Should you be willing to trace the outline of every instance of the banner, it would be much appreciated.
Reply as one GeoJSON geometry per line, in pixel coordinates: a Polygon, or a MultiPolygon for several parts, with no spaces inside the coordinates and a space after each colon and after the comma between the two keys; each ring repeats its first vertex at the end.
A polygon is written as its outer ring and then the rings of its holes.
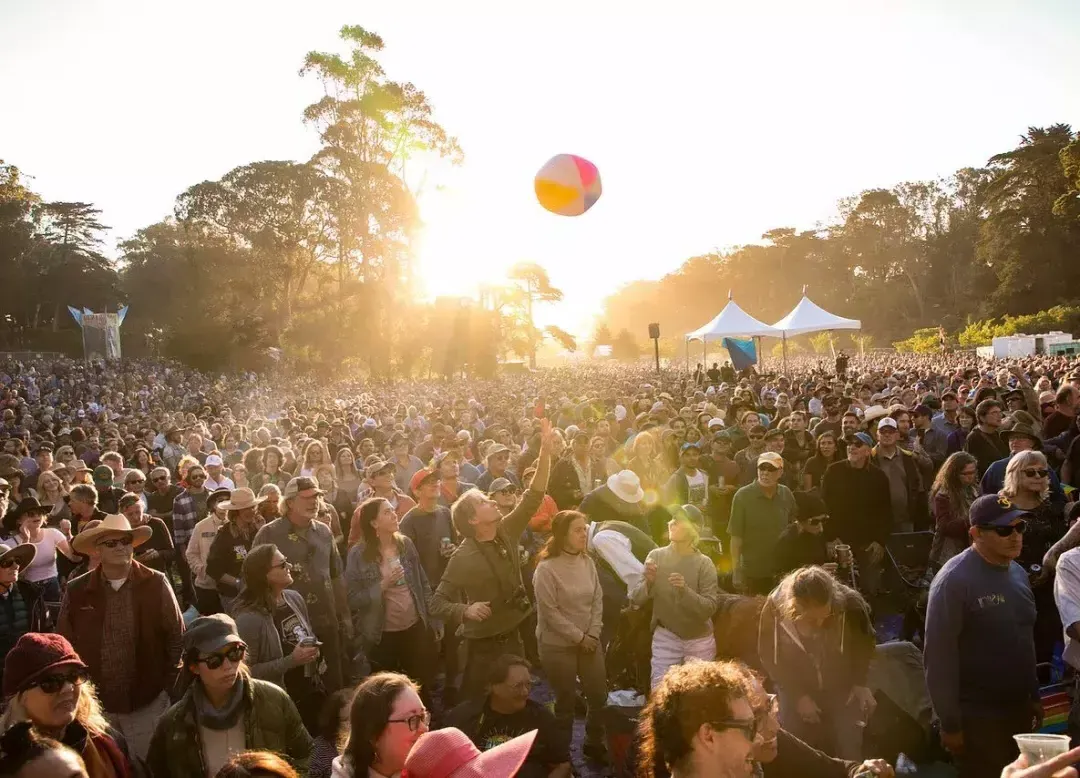
{"type": "Polygon", "coordinates": [[[736,371],[741,371],[757,363],[756,348],[753,339],[739,339],[726,337],[721,340],[721,346],[728,350],[731,359],[732,365],[736,371]]]}

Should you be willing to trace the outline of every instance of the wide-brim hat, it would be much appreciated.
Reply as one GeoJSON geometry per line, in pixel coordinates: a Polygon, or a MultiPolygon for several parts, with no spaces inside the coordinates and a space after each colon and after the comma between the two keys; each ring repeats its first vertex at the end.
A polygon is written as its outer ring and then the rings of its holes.
{"type": "Polygon", "coordinates": [[[516,775],[527,758],[539,730],[533,730],[481,752],[466,734],[457,728],[450,727],[425,733],[417,741],[406,760],[404,774],[426,778],[511,778],[516,775]]]}
{"type": "Polygon", "coordinates": [[[618,498],[628,503],[638,503],[644,499],[644,491],[641,486],[640,479],[633,470],[623,470],[607,478],[606,485],[618,498]]]}
{"type": "Polygon", "coordinates": [[[36,497],[24,497],[18,504],[13,513],[13,520],[16,522],[24,516],[36,513],[44,515],[48,515],[49,509],[42,505],[36,497]]]}
{"type": "Polygon", "coordinates": [[[36,555],[37,547],[31,543],[23,543],[11,548],[6,548],[0,555],[0,564],[9,559],[14,559],[18,563],[21,570],[24,570],[32,564],[36,555]]]}
{"type": "Polygon", "coordinates": [[[499,443],[496,443],[489,448],[488,448],[484,455],[484,459],[486,460],[495,455],[505,452],[509,452],[510,449],[504,445],[499,443]]]}
{"type": "Polygon", "coordinates": [[[225,510],[242,510],[254,507],[266,501],[267,497],[256,497],[254,493],[250,488],[245,487],[241,487],[232,491],[227,501],[219,505],[225,510]]]}
{"type": "Polygon", "coordinates": [[[109,533],[130,533],[133,537],[133,548],[141,545],[151,538],[153,530],[148,524],[133,528],[126,516],[111,514],[102,519],[100,524],[91,529],[85,529],[73,538],[71,545],[75,551],[82,554],[89,554],[94,548],[99,538],[103,535],[109,533]]]}
{"type": "Polygon", "coordinates": [[[1033,440],[1036,449],[1040,449],[1042,444],[1042,440],[1031,425],[1023,423],[1017,423],[1009,429],[1000,431],[999,437],[1007,442],[1011,437],[1018,436],[1022,436],[1027,437],[1033,440]]]}
{"type": "Polygon", "coordinates": [[[888,410],[880,404],[876,405],[872,405],[864,411],[863,416],[864,421],[869,422],[888,416],[888,410]]]}

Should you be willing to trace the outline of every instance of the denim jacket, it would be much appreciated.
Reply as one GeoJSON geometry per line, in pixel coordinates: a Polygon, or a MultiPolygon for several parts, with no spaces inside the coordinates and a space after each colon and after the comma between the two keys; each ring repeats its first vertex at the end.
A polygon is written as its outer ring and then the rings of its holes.
{"type": "MultiPolygon", "coordinates": [[[[379,562],[367,559],[364,555],[365,543],[359,542],[350,549],[347,558],[345,577],[348,602],[356,635],[363,649],[367,651],[380,642],[385,619],[384,604],[381,587],[381,572],[379,562]]],[[[432,591],[415,546],[409,537],[399,536],[399,554],[405,575],[405,581],[412,595],[418,613],[426,628],[435,628],[442,625],[431,618],[429,609],[432,591]]]]}

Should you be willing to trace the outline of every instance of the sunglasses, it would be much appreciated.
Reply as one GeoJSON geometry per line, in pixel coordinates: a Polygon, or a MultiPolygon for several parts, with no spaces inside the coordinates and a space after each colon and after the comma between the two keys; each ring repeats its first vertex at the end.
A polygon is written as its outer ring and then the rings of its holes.
{"type": "Polygon", "coordinates": [[[814,526],[821,526],[825,521],[821,518],[811,518],[807,520],[807,524],[814,526]]]}
{"type": "Polygon", "coordinates": [[[1025,476],[1031,478],[1047,478],[1049,474],[1049,469],[1036,469],[1025,469],[1022,471],[1025,476]]]}
{"type": "Polygon", "coordinates": [[[207,669],[212,670],[220,669],[226,660],[236,664],[243,660],[246,654],[246,645],[238,644],[226,651],[199,658],[198,662],[206,665],[207,669]]]}
{"type": "Polygon", "coordinates": [[[411,732],[417,732],[422,725],[426,727],[430,725],[431,717],[430,711],[424,710],[423,713],[409,716],[404,718],[394,719],[389,719],[388,723],[405,723],[411,732]]]}
{"type": "Polygon", "coordinates": [[[767,722],[770,715],[774,716],[778,714],[779,708],[778,695],[774,694],[766,694],[766,704],[760,710],[755,712],[755,717],[758,729],[762,729],[767,722]]]}
{"type": "Polygon", "coordinates": [[[159,476],[152,479],[154,483],[158,482],[167,481],[169,477],[167,476],[159,476]]]}
{"type": "Polygon", "coordinates": [[[68,683],[77,689],[83,685],[89,678],[88,670],[82,669],[78,669],[65,674],[52,674],[41,678],[35,681],[29,688],[38,687],[44,694],[54,695],[60,692],[68,683]]]}
{"type": "Polygon", "coordinates": [[[772,465],[767,464],[763,464],[758,466],[757,470],[760,472],[772,473],[780,471],[778,470],[780,469],[772,465]]]}
{"type": "Polygon", "coordinates": [[[747,437],[751,441],[760,441],[764,440],[764,436],[758,435],[751,435],[747,437]]]}
{"type": "Polygon", "coordinates": [[[1002,527],[1001,526],[993,527],[993,529],[997,535],[1003,538],[1010,537],[1014,531],[1022,536],[1025,532],[1028,525],[1026,521],[1020,520],[1014,525],[1002,527]]]}
{"type": "Polygon", "coordinates": [[[133,536],[126,536],[124,537],[111,539],[102,541],[98,543],[98,547],[103,547],[111,549],[114,549],[118,547],[126,547],[132,545],[133,541],[133,536]]]}
{"type": "Polygon", "coordinates": [[[13,566],[19,567],[19,564],[17,560],[13,558],[11,558],[4,560],[0,561],[0,568],[5,569],[11,568],[13,566]]]}
{"type": "Polygon", "coordinates": [[[718,730],[732,729],[740,731],[745,735],[748,741],[753,742],[756,736],[758,728],[758,720],[756,719],[730,719],[710,722],[711,726],[718,730]]]}
{"type": "Polygon", "coordinates": [[[295,572],[299,570],[299,566],[291,563],[286,559],[280,563],[276,563],[271,565],[271,569],[280,569],[287,570],[291,572],[295,572]]]}

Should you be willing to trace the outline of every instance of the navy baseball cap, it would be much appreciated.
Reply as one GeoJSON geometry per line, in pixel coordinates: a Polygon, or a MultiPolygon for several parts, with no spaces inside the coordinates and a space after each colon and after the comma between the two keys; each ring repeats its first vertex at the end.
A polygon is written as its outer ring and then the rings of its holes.
{"type": "Polygon", "coordinates": [[[695,449],[700,451],[700,445],[696,442],[685,442],[681,447],[681,452],[684,452],[691,448],[695,449]]]}
{"type": "Polygon", "coordinates": [[[1018,507],[1006,496],[995,494],[981,496],[973,502],[969,511],[969,521],[972,526],[987,527],[1004,527],[1009,526],[1017,520],[1029,517],[1031,512],[1018,507]]]}
{"type": "Polygon", "coordinates": [[[873,447],[873,440],[866,432],[856,432],[850,438],[846,439],[849,446],[856,443],[857,440],[859,444],[871,447],[873,447]]]}

